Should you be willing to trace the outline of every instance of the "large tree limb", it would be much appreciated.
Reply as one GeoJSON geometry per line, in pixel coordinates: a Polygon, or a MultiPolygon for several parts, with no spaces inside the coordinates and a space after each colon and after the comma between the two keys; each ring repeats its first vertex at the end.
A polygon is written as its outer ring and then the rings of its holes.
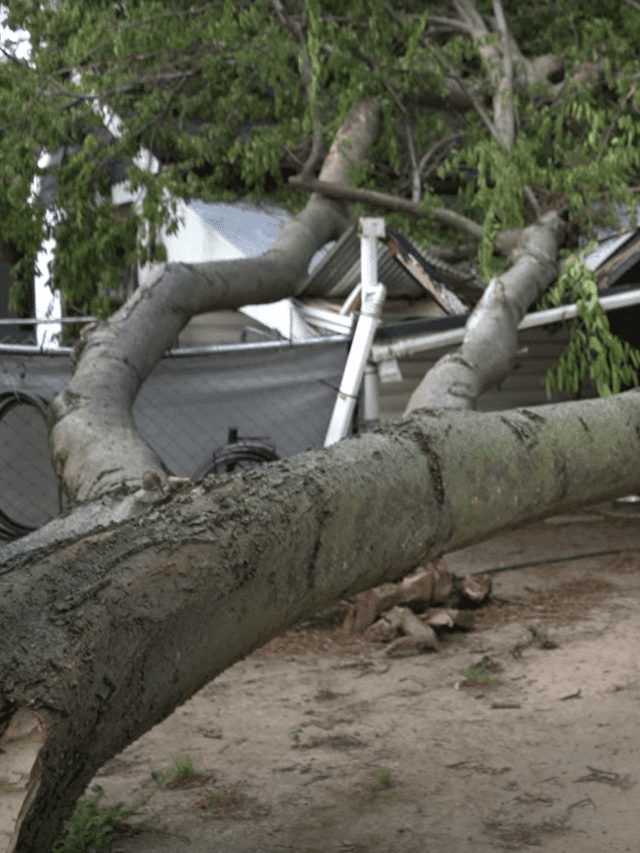
{"type": "Polygon", "coordinates": [[[410,398],[405,413],[421,407],[474,408],[479,395],[502,380],[512,369],[517,349],[517,326],[531,304],[537,300],[557,275],[557,256],[562,234],[562,221],[554,211],[544,215],[539,222],[525,229],[519,249],[519,257],[507,272],[490,281],[468,320],[462,344],[456,351],[445,355],[425,376],[410,398]]]}
{"type": "Polygon", "coordinates": [[[303,191],[320,193],[330,198],[377,206],[407,214],[418,218],[425,217],[431,217],[447,225],[463,230],[477,240],[481,240],[483,236],[482,227],[472,220],[446,208],[433,208],[426,210],[419,204],[407,199],[376,191],[352,188],[347,186],[327,183],[321,179],[306,179],[299,176],[291,176],[288,184],[293,188],[303,191]]]}
{"type": "Polygon", "coordinates": [[[515,118],[513,98],[514,86],[514,66],[511,45],[513,38],[508,28],[501,0],[493,0],[493,5],[500,41],[502,65],[502,73],[498,82],[494,99],[494,121],[506,148],[512,148],[515,138],[515,118]]]}
{"type": "MultiPolygon", "coordinates": [[[[274,301],[293,294],[299,282],[306,277],[308,264],[314,253],[328,241],[338,237],[347,223],[344,206],[323,196],[313,195],[302,213],[286,224],[274,245],[263,255],[256,258],[188,265],[183,263],[165,264],[152,284],[137,291],[114,316],[90,330],[83,344],[76,371],[68,388],[54,399],[48,411],[49,445],[56,475],[72,501],[82,502],[123,486],[139,485],[145,472],[152,469],[165,479],[167,471],[158,456],[138,436],[131,413],[133,402],[146,377],[191,317],[206,311],[274,301]]],[[[321,180],[331,185],[347,182],[347,168],[361,160],[378,134],[379,119],[378,106],[371,100],[352,109],[336,136],[321,172],[321,180]],[[351,147],[341,145],[348,138],[351,147]]]]}
{"type": "MultiPolygon", "coordinates": [[[[500,46],[489,39],[490,33],[476,7],[475,0],[454,0],[454,5],[460,18],[469,29],[472,38],[476,43],[478,51],[494,89],[493,105],[494,109],[493,121],[490,125],[494,128],[493,135],[505,148],[510,148],[514,142],[515,122],[513,111],[513,65],[510,41],[513,40],[508,31],[504,14],[500,0],[492,0],[500,39],[500,46]]],[[[484,121],[482,109],[479,114],[484,121]]]]}
{"type": "Polygon", "coordinates": [[[479,540],[505,527],[631,491],[637,487],[637,426],[640,415],[640,393],[630,392],[613,398],[493,414],[425,409],[394,425],[242,475],[212,478],[152,507],[150,513],[76,540],[28,553],[3,562],[0,583],[0,792],[2,852],[47,853],[63,819],[98,768],[229,665],[297,621],[345,595],[400,578],[422,560],[479,540]]]}

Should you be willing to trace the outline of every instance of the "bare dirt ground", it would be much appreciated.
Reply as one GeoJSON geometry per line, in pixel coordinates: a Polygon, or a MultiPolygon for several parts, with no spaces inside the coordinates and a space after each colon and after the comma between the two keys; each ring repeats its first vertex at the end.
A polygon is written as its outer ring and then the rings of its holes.
{"type": "Polygon", "coordinates": [[[446,557],[450,569],[459,574],[525,563],[529,566],[495,573],[493,602],[478,613],[475,630],[446,634],[441,651],[403,658],[386,658],[383,647],[345,637],[337,626],[313,627],[287,633],[225,672],[166,720],[108,763],[94,780],[106,790],[105,805],[150,796],[113,839],[115,853],[250,853],[350,851],[469,853],[536,848],[546,853],[639,851],[640,757],[640,514],[623,513],[604,505],[579,514],[548,520],[446,557]],[[151,774],[166,773],[178,757],[190,756],[196,773],[182,784],[157,785],[151,774]],[[494,663],[495,685],[467,680],[461,674],[484,657],[494,663]]]}

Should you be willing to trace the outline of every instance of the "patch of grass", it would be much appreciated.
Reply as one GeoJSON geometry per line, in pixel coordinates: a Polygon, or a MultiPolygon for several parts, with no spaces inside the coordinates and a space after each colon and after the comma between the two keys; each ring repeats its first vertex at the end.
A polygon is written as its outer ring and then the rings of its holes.
{"type": "Polygon", "coordinates": [[[385,767],[381,767],[376,770],[374,774],[375,783],[382,787],[390,788],[393,784],[392,776],[392,772],[390,768],[385,767]]]}
{"type": "Polygon", "coordinates": [[[157,770],[152,771],[151,776],[160,788],[173,787],[183,787],[184,783],[195,777],[193,762],[191,758],[187,756],[183,756],[175,759],[171,770],[167,773],[157,770]]]}
{"type": "Polygon", "coordinates": [[[170,779],[183,779],[194,774],[194,766],[191,758],[187,756],[182,756],[174,760],[172,769],[169,774],[170,779]]]}
{"type": "Polygon", "coordinates": [[[488,685],[495,686],[503,683],[502,681],[491,674],[499,669],[499,664],[485,656],[482,659],[462,673],[465,679],[471,682],[481,682],[488,685]]]}
{"type": "Polygon", "coordinates": [[[119,827],[122,820],[129,816],[143,804],[148,797],[142,798],[130,806],[120,803],[113,807],[106,809],[100,807],[100,801],[105,797],[105,790],[97,784],[92,787],[93,795],[80,799],[71,818],[65,822],[63,832],[54,842],[53,853],[91,853],[95,851],[107,849],[111,846],[112,835],[119,827]]]}
{"type": "Polygon", "coordinates": [[[370,796],[375,798],[382,790],[392,788],[395,784],[391,769],[387,767],[379,767],[371,775],[365,778],[361,784],[368,792],[370,796]]]}
{"type": "Polygon", "coordinates": [[[300,734],[302,733],[302,728],[298,728],[293,730],[288,733],[288,737],[294,741],[296,743],[300,742],[299,741],[300,734]]]}
{"type": "Polygon", "coordinates": [[[245,802],[245,797],[239,792],[235,786],[227,786],[219,791],[211,793],[197,801],[196,804],[199,808],[214,810],[216,819],[222,819],[243,806],[245,802]]]}
{"type": "Polygon", "coordinates": [[[327,701],[336,698],[338,695],[331,690],[331,681],[327,679],[328,680],[323,681],[318,694],[314,697],[320,701],[327,701]]]}

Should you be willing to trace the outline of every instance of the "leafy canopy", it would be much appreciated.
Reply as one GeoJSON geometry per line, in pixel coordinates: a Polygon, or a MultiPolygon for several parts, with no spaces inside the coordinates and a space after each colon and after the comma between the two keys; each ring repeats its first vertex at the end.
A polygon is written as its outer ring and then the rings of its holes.
{"type": "MultiPolygon", "coordinates": [[[[567,206],[570,216],[589,226],[593,200],[633,199],[628,188],[640,172],[638,62],[640,12],[618,0],[561,0],[529,6],[512,0],[504,1],[507,22],[523,56],[532,61],[545,54],[564,58],[559,78],[531,80],[513,91],[517,136],[509,149],[495,140],[471,106],[452,106],[445,94],[453,74],[475,95],[490,115],[493,86],[476,44],[448,6],[408,0],[219,0],[212,2],[141,0],[58,0],[54,3],[14,0],[7,23],[31,33],[30,62],[8,57],[0,64],[0,113],[3,117],[0,151],[0,216],[3,240],[19,250],[13,305],[18,306],[30,281],[37,249],[48,232],[43,199],[29,203],[33,178],[55,179],[55,202],[65,213],[54,229],[58,244],[53,280],[72,303],[95,312],[109,310],[104,294],[120,282],[123,268],[138,256],[163,257],[155,232],[163,224],[175,227],[177,217],[165,190],[181,198],[224,199],[240,195],[267,196],[297,212],[307,199],[287,189],[286,178],[301,171],[311,149],[311,134],[318,121],[325,149],[350,106],[358,99],[377,96],[383,114],[383,130],[367,164],[353,173],[353,183],[410,197],[416,165],[420,164],[421,200],[426,211],[445,193],[454,209],[483,224],[485,236],[477,258],[483,276],[501,269],[491,247],[494,232],[526,222],[524,186],[531,187],[542,206],[567,206]],[[133,186],[146,190],[141,211],[118,217],[107,203],[115,168],[125,169],[133,186]],[[133,161],[142,146],[160,161],[159,174],[151,174],[133,161]],[[66,155],[57,167],[37,167],[39,155],[64,148],[66,155]],[[115,114],[121,121],[119,138],[104,133],[105,118],[115,114]],[[147,238],[142,238],[141,216],[151,223],[147,238]]],[[[452,242],[457,236],[427,218],[417,221],[389,213],[387,217],[420,241],[452,242]]],[[[491,17],[492,0],[478,0],[478,11],[491,17]]]]}

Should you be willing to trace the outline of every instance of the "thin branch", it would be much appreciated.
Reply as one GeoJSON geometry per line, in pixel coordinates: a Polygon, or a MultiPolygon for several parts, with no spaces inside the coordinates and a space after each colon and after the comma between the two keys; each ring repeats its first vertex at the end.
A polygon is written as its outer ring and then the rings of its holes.
{"type": "Polygon", "coordinates": [[[513,59],[511,51],[510,39],[510,32],[508,28],[504,11],[501,0],[492,0],[493,7],[498,31],[500,35],[502,42],[501,46],[503,54],[503,66],[506,79],[512,89],[513,86],[513,59]]]}
{"type": "MultiPolygon", "coordinates": [[[[464,23],[457,19],[451,19],[438,16],[427,16],[425,23],[426,26],[431,26],[450,31],[469,33],[469,27],[464,23]]],[[[393,9],[390,4],[385,3],[384,8],[392,19],[399,25],[403,25],[405,20],[417,21],[420,17],[416,15],[410,15],[402,16],[393,9]]]]}
{"type": "Polygon", "coordinates": [[[138,132],[137,136],[141,138],[148,128],[153,124],[149,145],[149,150],[152,151],[156,133],[159,121],[165,116],[173,99],[186,82],[187,78],[183,77],[170,92],[168,97],[165,102],[163,109],[159,113],[143,126],[143,128],[138,132]]]}
{"type": "MultiPolygon", "coordinates": [[[[46,77],[65,75],[75,72],[86,71],[106,66],[112,68],[123,67],[128,71],[134,65],[136,70],[141,61],[151,59],[162,54],[163,50],[157,50],[142,54],[125,55],[121,60],[114,58],[102,59],[91,62],[86,62],[60,67],[46,77]]],[[[181,60],[189,69],[195,58],[204,53],[208,55],[213,51],[221,52],[220,46],[216,40],[192,47],[186,55],[184,51],[170,51],[163,67],[171,66],[176,67],[181,60]]],[[[231,58],[227,55],[224,60],[229,64],[235,64],[231,58]]]]}
{"type": "MultiPolygon", "coordinates": [[[[408,112],[402,101],[388,81],[384,79],[384,85],[387,90],[391,95],[403,115],[407,116],[408,112]]],[[[372,63],[367,59],[370,68],[374,64],[372,63]]]]}
{"type": "Polygon", "coordinates": [[[493,7],[501,42],[503,75],[498,83],[494,100],[494,122],[502,138],[504,146],[509,149],[513,146],[515,135],[515,119],[513,105],[513,59],[510,46],[510,36],[501,0],[493,0],[493,7]]]}
{"type": "Polygon", "coordinates": [[[468,89],[462,79],[446,61],[432,43],[428,39],[424,39],[423,43],[427,46],[441,65],[458,84],[462,90],[469,99],[480,119],[494,139],[500,144],[504,144],[496,128],[484,109],[472,91],[468,89]]]}
{"type": "Polygon", "coordinates": [[[291,176],[288,182],[293,189],[309,192],[315,192],[330,197],[354,202],[382,207],[404,213],[417,218],[431,217],[443,223],[463,230],[477,240],[481,240],[483,236],[482,227],[472,220],[445,208],[435,208],[426,210],[420,205],[403,198],[376,191],[351,188],[337,185],[324,181],[312,179],[304,179],[299,176],[291,176]]]}
{"type": "Polygon", "coordinates": [[[424,171],[428,162],[434,157],[439,150],[448,146],[462,137],[461,133],[456,132],[442,139],[435,141],[427,150],[420,160],[418,169],[421,176],[424,171]]]}
{"type": "Polygon", "coordinates": [[[623,0],[625,3],[638,11],[640,11],[640,3],[636,2],[636,0],[623,0]]]}
{"type": "Polygon", "coordinates": [[[421,178],[419,165],[417,161],[413,137],[408,119],[405,119],[405,126],[408,146],[411,163],[412,179],[412,201],[417,204],[421,199],[421,178]]]}
{"type": "Polygon", "coordinates": [[[140,86],[149,85],[154,85],[161,81],[166,82],[178,79],[178,86],[182,86],[187,80],[202,72],[204,66],[200,65],[188,70],[164,73],[154,76],[150,76],[136,79],[130,82],[119,85],[99,94],[93,93],[84,94],[67,90],[49,76],[46,78],[54,91],[49,90],[48,97],[62,97],[70,99],[68,103],[59,107],[64,110],[70,110],[80,103],[95,100],[99,97],[104,98],[134,90],[140,86]]]}
{"type": "Polygon", "coordinates": [[[302,56],[301,70],[311,114],[312,130],[312,143],[311,150],[302,169],[302,176],[311,178],[316,163],[323,157],[324,149],[321,127],[321,117],[319,107],[313,89],[313,78],[309,53],[307,42],[300,23],[287,14],[280,0],[272,0],[273,7],[280,24],[288,27],[302,56]]]}
{"type": "Polygon", "coordinates": [[[283,146],[284,151],[295,163],[301,170],[304,164],[302,160],[287,146],[283,146]]]}
{"type": "Polygon", "coordinates": [[[435,16],[428,16],[426,20],[427,26],[432,26],[440,29],[440,31],[447,30],[454,32],[461,32],[465,34],[470,34],[470,29],[468,25],[462,21],[456,19],[452,19],[435,16]]]}
{"type": "Polygon", "coordinates": [[[460,18],[467,27],[472,36],[476,38],[479,33],[486,34],[486,29],[482,18],[478,12],[474,3],[469,0],[453,0],[453,4],[457,11],[460,18]]]}
{"type": "MultiPolygon", "coordinates": [[[[195,9],[181,9],[174,11],[163,12],[135,21],[125,24],[119,21],[110,22],[110,26],[120,32],[124,30],[136,28],[142,26],[159,19],[179,16],[182,18],[187,15],[197,15],[214,8],[220,8],[221,3],[210,3],[195,9]]],[[[109,44],[110,39],[105,39],[92,48],[85,56],[87,58],[94,54],[99,49],[109,44]]]]}
{"type": "Polygon", "coordinates": [[[529,185],[525,185],[523,192],[527,201],[532,209],[535,219],[538,220],[540,216],[541,212],[540,206],[536,197],[532,189],[529,185]]]}
{"type": "Polygon", "coordinates": [[[604,135],[602,146],[596,157],[596,163],[600,160],[604,153],[619,117],[622,110],[625,105],[632,96],[637,88],[637,84],[633,83],[628,93],[618,105],[615,116],[604,135]]]}

